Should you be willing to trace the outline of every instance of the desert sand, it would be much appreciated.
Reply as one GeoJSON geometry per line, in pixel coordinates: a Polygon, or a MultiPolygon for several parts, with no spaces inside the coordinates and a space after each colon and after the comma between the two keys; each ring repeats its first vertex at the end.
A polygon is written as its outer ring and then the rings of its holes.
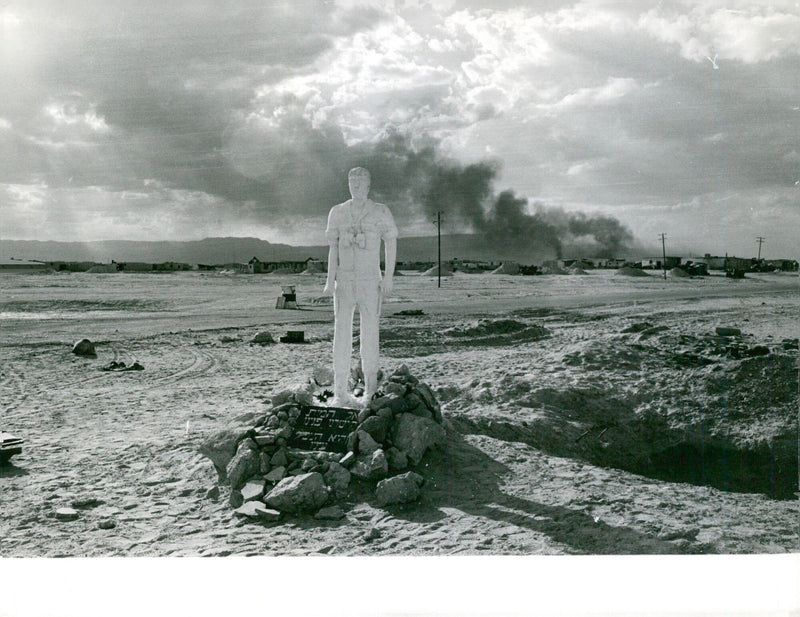
{"type": "Polygon", "coordinates": [[[756,273],[736,282],[720,276],[697,278],[624,277],[609,271],[590,271],[584,276],[551,275],[531,277],[458,273],[441,281],[412,273],[396,278],[395,295],[383,304],[381,366],[390,371],[404,363],[438,394],[449,428],[449,445],[417,470],[427,479],[420,503],[380,509],[369,494],[351,498],[342,521],[319,521],[308,515],[272,524],[248,522],[235,517],[212,467],[196,450],[205,437],[242,413],[264,409],[274,388],[282,381],[301,379],[331,360],[332,306],[322,298],[322,275],[225,275],[210,273],[0,275],[0,392],[3,410],[1,429],[25,439],[24,450],[1,469],[0,557],[334,555],[522,555],[743,554],[796,552],[799,548],[797,483],[798,351],[782,341],[798,338],[798,276],[756,273]],[[287,330],[304,330],[307,344],[250,345],[254,334],[268,330],[276,339],[287,330]],[[284,284],[296,284],[300,310],[275,310],[275,302],[284,284]],[[97,358],[73,356],[71,346],[84,337],[96,343],[97,358]],[[142,364],[143,371],[101,371],[111,361],[142,364]],[[723,340],[714,331],[719,326],[740,328],[742,335],[723,340]],[[59,520],[55,512],[64,506],[78,510],[76,520],[59,520]],[[770,353],[746,354],[760,345],[770,353]],[[417,308],[423,315],[396,315],[417,308]]]}

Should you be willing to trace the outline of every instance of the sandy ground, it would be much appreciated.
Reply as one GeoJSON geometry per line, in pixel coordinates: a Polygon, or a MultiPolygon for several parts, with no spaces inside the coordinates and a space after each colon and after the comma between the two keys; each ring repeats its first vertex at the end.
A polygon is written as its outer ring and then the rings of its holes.
{"type": "Polygon", "coordinates": [[[272,389],[281,379],[303,377],[330,359],[333,324],[331,306],[319,300],[324,280],[318,276],[230,276],[190,273],[156,275],[116,274],[3,275],[0,279],[0,387],[3,429],[25,439],[24,451],[0,470],[0,557],[110,556],[345,555],[447,555],[780,553],[800,550],[800,518],[797,496],[797,350],[783,350],[782,339],[798,337],[798,277],[786,275],[750,275],[746,280],[630,278],[599,270],[584,276],[523,277],[457,274],[436,287],[436,279],[411,275],[396,278],[396,295],[382,309],[382,365],[390,370],[404,363],[437,391],[450,426],[448,448],[420,468],[427,481],[420,504],[381,509],[367,493],[345,503],[346,519],[334,522],[302,517],[275,525],[237,520],[225,498],[208,498],[217,478],[211,463],[196,452],[203,438],[243,412],[265,409],[272,389]],[[771,355],[737,359],[721,356],[715,326],[741,327],[745,346],[766,345],[771,355]],[[254,333],[265,329],[277,337],[289,329],[304,329],[307,345],[249,345],[254,333]],[[296,284],[302,311],[274,310],[281,284],[296,284]],[[73,342],[86,337],[97,343],[97,359],[80,358],[69,353],[73,342]],[[113,360],[144,365],[140,372],[104,372],[99,369],[113,360]],[[56,520],[56,509],[71,506],[80,512],[76,521],[56,520]],[[422,309],[422,316],[396,316],[404,309],[422,309]]]}

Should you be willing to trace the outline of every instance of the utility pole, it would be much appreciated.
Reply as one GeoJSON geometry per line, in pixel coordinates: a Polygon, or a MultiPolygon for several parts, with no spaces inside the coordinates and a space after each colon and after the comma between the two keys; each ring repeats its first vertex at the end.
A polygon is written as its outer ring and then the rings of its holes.
{"type": "Polygon", "coordinates": [[[441,211],[437,211],[437,216],[434,222],[437,226],[437,241],[438,253],[438,280],[437,287],[440,289],[441,285],[442,265],[441,260],[441,211]]]}
{"type": "Polygon", "coordinates": [[[665,245],[665,241],[666,233],[661,233],[659,236],[662,242],[662,265],[664,280],[666,280],[666,262],[665,245]]]}
{"type": "Polygon", "coordinates": [[[765,242],[765,238],[760,236],[759,235],[756,239],[758,243],[759,246],[758,251],[758,260],[760,263],[761,255],[761,247],[764,242],[765,242]]]}

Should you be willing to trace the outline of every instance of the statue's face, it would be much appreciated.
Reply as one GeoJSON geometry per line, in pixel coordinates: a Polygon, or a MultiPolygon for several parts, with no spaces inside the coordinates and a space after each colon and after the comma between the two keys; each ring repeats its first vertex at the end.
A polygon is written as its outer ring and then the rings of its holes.
{"type": "Polygon", "coordinates": [[[363,175],[355,175],[348,178],[351,196],[355,199],[366,199],[370,188],[370,179],[363,175]]]}

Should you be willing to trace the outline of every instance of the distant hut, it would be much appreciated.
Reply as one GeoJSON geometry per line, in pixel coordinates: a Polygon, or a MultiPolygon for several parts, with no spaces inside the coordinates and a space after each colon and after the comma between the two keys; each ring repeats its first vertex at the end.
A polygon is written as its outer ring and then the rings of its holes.
{"type": "Polygon", "coordinates": [[[491,274],[502,274],[515,275],[520,273],[520,267],[518,263],[513,261],[502,262],[502,265],[495,269],[491,271],[491,274]]]}
{"type": "MultiPolygon", "coordinates": [[[[439,265],[435,265],[421,274],[424,276],[439,276],[439,265]]],[[[453,273],[449,266],[446,262],[441,264],[441,276],[452,276],[453,273]]]]}

